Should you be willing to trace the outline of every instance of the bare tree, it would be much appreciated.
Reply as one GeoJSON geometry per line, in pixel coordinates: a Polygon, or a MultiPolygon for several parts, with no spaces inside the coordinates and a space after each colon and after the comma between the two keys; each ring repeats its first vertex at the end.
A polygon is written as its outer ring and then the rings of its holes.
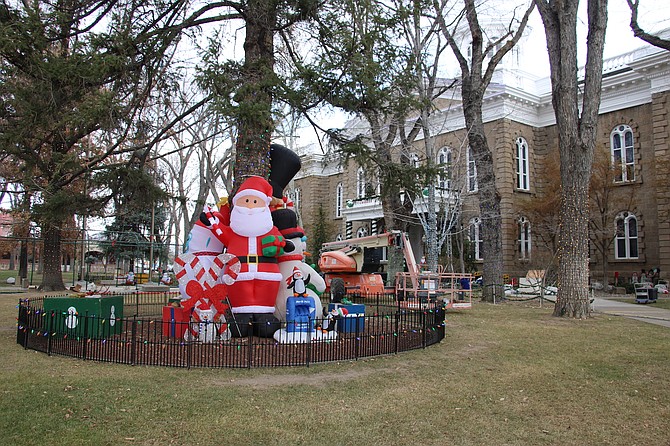
{"type": "Polygon", "coordinates": [[[483,98],[495,71],[504,56],[514,47],[521,37],[534,7],[532,3],[525,11],[521,18],[513,17],[506,29],[502,30],[501,35],[488,39],[479,21],[475,0],[464,0],[465,9],[453,24],[448,24],[440,12],[445,10],[448,0],[434,0],[434,8],[438,13],[437,17],[440,28],[457,58],[461,71],[461,92],[465,122],[468,132],[468,138],[477,170],[483,246],[483,280],[486,285],[482,296],[483,300],[490,301],[504,298],[503,276],[502,238],[500,230],[502,221],[501,210],[501,196],[497,189],[493,154],[486,138],[482,114],[483,98]],[[457,37],[464,25],[460,22],[464,15],[470,40],[471,58],[464,54],[457,37]]]}
{"type": "Polygon", "coordinates": [[[609,266],[608,255],[614,242],[614,223],[616,215],[623,210],[631,209],[635,199],[636,185],[620,187],[615,183],[615,169],[621,172],[622,165],[613,166],[609,151],[602,149],[595,151],[589,192],[590,206],[589,232],[591,243],[594,249],[601,258],[602,281],[606,289],[609,284],[608,275],[609,266]]]}
{"type": "MultiPolygon", "coordinates": [[[[233,152],[231,144],[230,124],[211,105],[202,108],[181,119],[177,125],[172,128],[168,138],[159,147],[157,156],[165,167],[164,182],[173,204],[170,217],[176,247],[184,241],[181,235],[186,236],[201,213],[208,199],[213,200],[215,204],[223,197],[227,197],[232,189],[232,170],[230,166],[233,152]]],[[[159,116],[166,120],[182,115],[184,110],[190,107],[201,93],[196,89],[182,87],[175,95],[174,100],[166,100],[159,116]]]]}
{"type": "Polygon", "coordinates": [[[577,18],[578,2],[553,0],[535,0],[544,24],[550,63],[552,90],[552,101],[557,123],[561,171],[561,188],[560,222],[558,238],[558,293],[554,310],[554,316],[582,318],[590,316],[590,306],[588,290],[589,265],[588,261],[589,183],[592,167],[601,92],[604,41],[607,21],[607,0],[589,0],[587,10],[588,30],[585,74],[583,83],[578,80],[577,51],[577,18]]]}
{"type": "Polygon", "coordinates": [[[670,40],[662,37],[656,34],[650,33],[644,30],[640,25],[638,21],[638,12],[640,0],[626,0],[631,12],[631,17],[630,26],[633,31],[635,36],[652,45],[670,51],[670,40]]]}
{"type": "Polygon", "coordinates": [[[435,165],[440,171],[436,179],[420,194],[413,198],[414,208],[424,211],[417,214],[426,234],[433,233],[432,244],[429,236],[427,265],[430,271],[438,271],[436,259],[434,264],[430,262],[431,249],[435,250],[433,254],[436,258],[442,251],[446,245],[446,270],[453,273],[455,257],[453,251],[454,243],[458,244],[459,260],[459,271],[464,272],[465,267],[463,259],[463,253],[461,224],[463,203],[467,188],[467,177],[464,171],[462,156],[467,148],[464,141],[459,148],[448,148],[448,151],[442,154],[444,163],[435,165]],[[431,221],[431,216],[435,219],[431,221]]]}
{"type": "Polygon", "coordinates": [[[437,165],[436,132],[433,131],[431,119],[439,110],[435,103],[443,94],[454,86],[455,82],[446,80],[439,76],[441,64],[449,44],[443,39],[434,13],[428,3],[413,2],[406,6],[398,0],[395,4],[396,13],[402,18],[399,22],[403,38],[407,42],[411,55],[409,69],[412,74],[412,93],[417,99],[415,117],[407,120],[408,133],[404,126],[399,128],[401,146],[410,147],[416,139],[420,139],[423,146],[424,160],[423,189],[410,197],[414,204],[421,204],[421,210],[417,215],[425,233],[427,250],[426,257],[428,269],[437,272],[440,250],[454,222],[454,218],[460,209],[460,197],[446,190],[437,190],[436,185],[439,174],[446,175],[448,166],[437,165]],[[444,211],[444,215],[439,218],[438,211],[444,211]]]}

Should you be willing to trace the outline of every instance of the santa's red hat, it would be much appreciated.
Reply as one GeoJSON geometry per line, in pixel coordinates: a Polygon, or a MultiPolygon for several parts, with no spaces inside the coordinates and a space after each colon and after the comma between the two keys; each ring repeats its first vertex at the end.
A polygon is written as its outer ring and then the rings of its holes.
{"type": "Polygon", "coordinates": [[[260,198],[268,205],[270,204],[272,193],[272,187],[268,181],[259,176],[252,176],[243,181],[233,199],[233,204],[236,205],[239,198],[245,196],[249,196],[249,195],[260,198]]]}

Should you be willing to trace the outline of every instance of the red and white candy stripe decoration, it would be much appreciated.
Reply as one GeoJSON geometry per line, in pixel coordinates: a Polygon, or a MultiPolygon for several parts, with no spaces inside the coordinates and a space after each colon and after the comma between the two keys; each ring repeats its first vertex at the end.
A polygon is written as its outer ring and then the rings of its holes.
{"type": "MultiPolygon", "coordinates": [[[[203,288],[207,290],[212,288],[219,283],[224,283],[229,286],[234,283],[240,270],[241,266],[238,258],[234,255],[225,253],[216,255],[212,260],[203,262],[204,258],[203,253],[183,253],[176,257],[174,265],[175,275],[180,284],[185,286],[189,281],[194,280],[201,284],[203,288]],[[205,265],[211,261],[210,266],[205,265]]],[[[213,253],[207,253],[207,256],[211,258],[213,253]]]]}

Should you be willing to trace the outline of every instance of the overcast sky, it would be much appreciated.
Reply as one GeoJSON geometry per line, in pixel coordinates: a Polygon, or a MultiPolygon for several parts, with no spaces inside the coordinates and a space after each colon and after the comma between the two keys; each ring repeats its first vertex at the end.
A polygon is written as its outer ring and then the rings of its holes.
{"type": "MultiPolygon", "coordinates": [[[[630,10],[625,0],[610,0],[608,10],[608,25],[606,33],[605,58],[610,58],[638,48],[647,44],[634,36],[630,26],[630,10]]],[[[546,53],[546,45],[543,26],[539,14],[535,11],[532,18],[529,22],[530,32],[524,44],[526,48],[526,58],[532,54],[532,63],[526,65],[523,69],[541,76],[548,76],[548,57],[546,53]],[[544,58],[545,64],[538,63],[538,58],[544,58]]],[[[647,32],[656,32],[670,27],[670,0],[640,0],[638,22],[647,32]]],[[[580,40],[584,44],[578,56],[582,65],[585,58],[585,50],[587,26],[586,19],[586,1],[582,0],[580,4],[582,21],[578,35],[580,40]]]]}

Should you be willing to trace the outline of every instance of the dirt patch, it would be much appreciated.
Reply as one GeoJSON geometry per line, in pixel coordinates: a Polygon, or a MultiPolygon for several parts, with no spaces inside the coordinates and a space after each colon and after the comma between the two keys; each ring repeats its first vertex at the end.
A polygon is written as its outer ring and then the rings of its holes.
{"type": "Polygon", "coordinates": [[[256,388],[283,387],[295,385],[312,386],[322,388],[331,387],[334,382],[348,382],[366,377],[372,375],[377,375],[385,373],[396,373],[399,371],[388,368],[384,369],[358,368],[352,368],[337,373],[329,372],[319,373],[310,375],[302,374],[268,374],[261,376],[245,378],[233,378],[226,380],[214,380],[209,383],[216,386],[231,386],[256,388]]]}

